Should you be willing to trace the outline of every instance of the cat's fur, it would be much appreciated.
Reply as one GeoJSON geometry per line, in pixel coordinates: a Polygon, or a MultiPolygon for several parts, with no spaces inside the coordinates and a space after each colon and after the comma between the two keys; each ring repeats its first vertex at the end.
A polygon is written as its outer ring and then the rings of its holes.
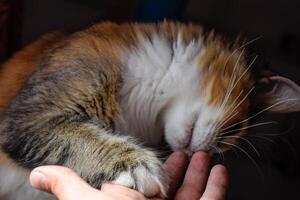
{"type": "MultiPolygon", "coordinates": [[[[213,33],[205,36],[199,26],[172,22],[164,22],[156,24],[117,24],[105,22],[97,24],[85,30],[66,37],[62,36],[56,41],[50,40],[49,46],[29,65],[29,69],[36,69],[24,87],[5,110],[1,120],[1,141],[2,151],[19,166],[29,170],[41,165],[53,164],[67,166],[74,170],[93,187],[99,188],[103,182],[112,182],[134,188],[148,196],[160,195],[165,197],[168,187],[168,177],[155,153],[139,144],[134,138],[145,143],[144,145],[159,146],[164,137],[173,150],[183,150],[190,154],[199,150],[210,151],[216,148],[226,149],[226,143],[237,143],[236,138],[222,138],[223,143],[218,143],[217,139],[236,123],[242,125],[232,133],[239,136],[246,125],[250,101],[248,97],[253,88],[254,82],[251,78],[249,66],[246,62],[243,48],[228,44],[213,33]]],[[[30,73],[22,76],[24,81],[15,87],[17,92],[30,73]]],[[[13,92],[3,105],[13,97],[13,92]]]]}
{"type": "Polygon", "coordinates": [[[44,51],[52,45],[58,42],[64,38],[64,34],[60,32],[55,32],[44,35],[36,41],[26,47],[18,52],[11,58],[1,66],[0,71],[0,85],[4,86],[6,87],[1,87],[0,94],[0,112],[3,112],[9,103],[18,93],[21,88],[22,88],[32,72],[36,69],[39,63],[44,51]]]}

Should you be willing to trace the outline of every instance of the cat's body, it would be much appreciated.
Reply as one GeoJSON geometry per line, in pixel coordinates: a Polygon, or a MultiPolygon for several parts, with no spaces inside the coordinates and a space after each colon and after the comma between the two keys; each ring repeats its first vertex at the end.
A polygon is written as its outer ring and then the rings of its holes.
{"type": "Polygon", "coordinates": [[[183,150],[190,154],[200,150],[209,151],[215,148],[223,148],[227,141],[236,142],[233,138],[222,139],[224,143],[218,146],[216,138],[236,124],[241,124],[233,134],[239,134],[243,127],[247,125],[247,118],[250,101],[248,97],[254,83],[250,78],[250,72],[246,63],[242,48],[232,48],[213,35],[205,37],[198,26],[167,22],[156,24],[123,24],[103,23],[97,24],[86,30],[74,34],[51,45],[43,54],[37,63],[38,67],[19,94],[6,109],[1,120],[1,141],[2,149],[16,164],[30,170],[37,166],[49,164],[63,165],[73,169],[92,186],[99,187],[104,182],[108,181],[132,187],[148,196],[165,195],[168,187],[168,179],[160,161],[154,153],[131,138],[137,138],[148,146],[159,146],[164,137],[173,150],[183,150]]]}

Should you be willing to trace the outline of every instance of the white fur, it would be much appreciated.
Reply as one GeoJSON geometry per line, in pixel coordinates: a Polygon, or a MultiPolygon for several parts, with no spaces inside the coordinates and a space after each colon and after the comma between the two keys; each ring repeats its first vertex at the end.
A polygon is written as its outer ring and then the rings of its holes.
{"type": "Polygon", "coordinates": [[[174,150],[183,149],[189,152],[193,152],[201,150],[209,150],[210,146],[214,139],[216,124],[219,120],[221,115],[217,108],[212,108],[207,105],[207,97],[200,95],[202,75],[200,70],[201,68],[197,59],[202,49],[202,42],[201,38],[191,42],[187,45],[182,44],[180,33],[176,42],[172,45],[168,44],[166,39],[161,36],[155,35],[152,36],[152,42],[142,38],[140,38],[138,47],[131,52],[125,51],[124,56],[125,67],[123,73],[124,83],[120,91],[119,96],[122,112],[116,122],[118,130],[142,139],[152,145],[158,145],[161,141],[163,134],[168,142],[174,150]],[[189,133],[193,125],[195,125],[193,133],[189,133]]]}
{"type": "Polygon", "coordinates": [[[138,167],[131,171],[132,170],[128,170],[125,172],[123,172],[111,183],[118,184],[135,189],[147,196],[151,196],[151,197],[159,195],[162,193],[162,195],[166,196],[167,184],[163,182],[160,182],[163,180],[160,174],[161,172],[159,168],[158,169],[156,165],[146,166],[153,170],[151,173],[149,169],[148,169],[142,165],[138,166],[138,167]]]}

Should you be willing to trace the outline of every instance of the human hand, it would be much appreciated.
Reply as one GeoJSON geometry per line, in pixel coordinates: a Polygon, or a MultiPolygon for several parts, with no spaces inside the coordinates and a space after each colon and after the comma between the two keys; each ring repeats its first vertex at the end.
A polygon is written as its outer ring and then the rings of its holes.
{"type": "Polygon", "coordinates": [[[187,168],[188,160],[187,156],[181,152],[174,152],[168,159],[165,163],[166,170],[170,173],[171,177],[171,185],[169,193],[169,197],[173,198],[176,200],[195,200],[221,200],[225,199],[225,196],[228,185],[228,176],[226,168],[222,165],[215,165],[210,171],[209,155],[203,152],[197,152],[193,155],[191,160],[187,168]],[[182,183],[181,182],[184,175],[182,183]]]}
{"type": "MultiPolygon", "coordinates": [[[[221,200],[225,198],[225,194],[228,182],[227,177],[227,172],[224,166],[220,165],[214,166],[210,172],[209,167],[209,157],[206,153],[198,152],[194,154],[191,161],[188,166],[188,158],[183,152],[174,152],[165,163],[166,170],[170,173],[171,179],[171,183],[169,193],[169,197],[179,200],[189,199],[190,200],[196,199],[207,200],[221,200]],[[185,176],[181,185],[181,180],[185,173],[185,176]]],[[[91,187],[85,182],[75,173],[71,170],[67,168],[58,166],[42,166],[33,170],[30,176],[30,179],[32,186],[38,189],[52,193],[60,200],[97,200],[114,200],[118,199],[131,200],[147,200],[140,192],[118,185],[110,184],[103,184],[100,191],[91,187]]],[[[157,197],[155,200],[159,200],[157,197]]]]}

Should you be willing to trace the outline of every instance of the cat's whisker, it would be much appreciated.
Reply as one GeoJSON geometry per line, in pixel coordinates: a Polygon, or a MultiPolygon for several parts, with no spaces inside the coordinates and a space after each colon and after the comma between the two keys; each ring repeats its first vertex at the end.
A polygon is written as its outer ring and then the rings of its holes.
{"type": "Polygon", "coordinates": [[[262,178],[263,176],[263,174],[257,163],[249,153],[242,148],[234,144],[227,142],[222,141],[218,141],[219,143],[234,147],[242,152],[249,158],[256,168],[261,176],[262,178]]]}
{"type": "Polygon", "coordinates": [[[246,94],[243,98],[242,100],[241,98],[241,100],[232,110],[229,114],[230,116],[232,113],[233,112],[239,107],[237,106],[240,106],[251,93],[254,89],[256,87],[253,86],[246,94]]]}
{"type": "MultiPolygon", "coordinates": [[[[242,78],[249,70],[254,63],[257,58],[257,56],[256,56],[245,70],[243,73],[239,78],[234,84],[235,85],[231,86],[231,82],[233,79],[230,80],[230,88],[227,92],[225,98],[221,106],[222,110],[224,106],[227,102],[231,93],[238,83],[242,78]]],[[[244,97],[234,108],[228,115],[229,116],[237,109],[239,105],[241,105],[250,94],[253,90],[255,88],[254,85],[244,97]]],[[[239,98],[242,93],[243,93],[243,90],[241,90],[241,91],[237,97],[234,100],[227,110],[231,110],[231,109],[235,104],[235,103],[239,98]]],[[[237,64],[243,52],[241,52],[241,54],[238,59],[236,63],[237,66],[237,64]]],[[[233,74],[234,72],[236,67],[235,65],[234,69],[233,74]]],[[[234,77],[235,79],[235,76],[234,77]]]]}
{"type": "Polygon", "coordinates": [[[247,42],[240,47],[238,48],[243,48],[249,45],[250,44],[254,43],[255,42],[263,37],[262,35],[259,36],[247,42]]]}
{"type": "Polygon", "coordinates": [[[245,43],[239,47],[238,47],[232,51],[232,52],[228,57],[225,63],[226,63],[225,65],[226,67],[228,60],[229,62],[230,57],[232,56],[239,50],[246,47],[247,46],[255,42],[263,37],[264,36],[259,36],[245,43]]]}
{"type": "Polygon", "coordinates": [[[262,38],[264,36],[259,36],[245,43],[239,47],[233,50],[232,52],[228,57],[225,62],[225,67],[223,68],[226,68],[228,62],[231,57],[238,51],[243,48],[244,48],[249,45],[262,38]]]}
{"type": "MultiPolygon", "coordinates": [[[[258,56],[256,56],[238,79],[239,80],[235,81],[236,78],[235,71],[237,67],[239,61],[244,51],[244,49],[243,49],[238,58],[236,62],[230,79],[229,86],[228,88],[230,88],[226,93],[220,109],[224,109],[223,108],[226,104],[232,92],[236,86],[242,78],[249,70],[256,60],[258,56]]],[[[236,100],[234,100],[230,107],[232,107],[234,104],[236,100]]],[[[235,99],[238,99],[240,95],[240,93],[237,98],[235,99]]],[[[250,92],[254,89],[252,88],[250,92]]],[[[237,105],[236,107],[238,107],[237,105]]],[[[242,94],[242,91],[241,92],[242,94]]]]}
{"type": "Polygon", "coordinates": [[[242,148],[234,144],[227,142],[222,141],[218,141],[218,143],[219,143],[231,146],[238,149],[244,153],[246,154],[244,155],[246,155],[252,160],[256,163],[252,157],[251,155],[250,157],[250,154],[242,148]]]}
{"type": "Polygon", "coordinates": [[[238,124],[244,123],[245,122],[256,117],[265,112],[273,108],[274,107],[279,105],[288,101],[297,100],[295,99],[286,99],[282,101],[280,101],[278,102],[270,106],[269,106],[266,108],[251,116],[245,119],[238,122],[227,127],[225,128],[227,129],[232,127],[238,124]]]}
{"type": "MultiPolygon", "coordinates": [[[[237,109],[239,105],[241,105],[250,94],[253,90],[254,89],[254,85],[243,98],[242,100],[241,98],[241,100],[232,110],[229,114],[226,115],[231,116],[232,119],[232,113],[237,109]]],[[[227,121],[225,117],[226,123],[228,120],[227,121]]],[[[222,123],[223,126],[225,123],[222,123]]]]}
{"type": "Polygon", "coordinates": [[[254,135],[252,134],[247,134],[247,137],[249,137],[263,139],[272,143],[275,144],[275,142],[270,138],[267,137],[272,137],[272,138],[276,137],[280,139],[283,139],[279,136],[282,136],[288,134],[292,129],[293,128],[289,128],[289,129],[283,132],[274,134],[268,133],[256,132],[256,134],[254,135]],[[255,135],[257,134],[258,134],[260,135],[255,135]]]}
{"type": "MultiPolygon", "coordinates": [[[[227,110],[230,110],[230,107],[232,107],[241,95],[242,94],[244,90],[241,90],[241,91],[237,97],[235,98],[233,102],[227,110]]],[[[224,118],[223,121],[228,120],[226,119],[232,116],[228,115],[226,115],[228,116],[224,118]]],[[[228,111],[224,110],[225,113],[228,111]]],[[[222,123],[224,122],[219,122],[222,123]]]]}
{"type": "MultiPolygon", "coordinates": [[[[232,108],[234,106],[236,102],[243,93],[244,91],[244,89],[242,89],[238,95],[231,104],[227,110],[231,110],[231,106],[232,108]]],[[[225,112],[226,112],[226,111],[225,110],[225,112]]]]}
{"type": "MultiPolygon", "coordinates": [[[[239,61],[244,51],[243,49],[239,56],[237,60],[233,69],[233,71],[230,78],[229,82],[229,86],[224,96],[224,98],[221,105],[220,106],[218,110],[223,110],[224,106],[226,105],[228,100],[231,93],[230,89],[234,83],[234,81],[236,77],[235,73],[234,73],[236,69],[237,65],[237,64],[239,61]]],[[[230,55],[225,63],[225,67],[223,68],[226,68],[227,63],[229,59],[229,58],[234,54],[230,55]]]]}
{"type": "MultiPolygon", "coordinates": [[[[230,94],[231,94],[233,90],[236,86],[238,83],[242,78],[249,70],[254,63],[257,58],[257,56],[256,56],[245,70],[243,73],[235,83],[230,90],[230,94]]],[[[250,90],[241,101],[231,112],[229,115],[241,104],[244,100],[248,97],[255,87],[253,86],[250,90]]],[[[236,99],[238,99],[240,95],[240,94],[236,97],[236,98],[231,105],[230,105],[228,110],[232,109],[231,108],[235,103],[236,99]]],[[[242,93],[244,91],[242,90],[240,93],[242,93]]]]}
{"type": "Polygon", "coordinates": [[[218,124],[217,124],[216,128],[217,130],[221,128],[223,126],[230,120],[238,114],[240,112],[235,112],[234,114],[230,115],[228,116],[230,117],[227,117],[218,124]]]}
{"type": "Polygon", "coordinates": [[[243,73],[236,82],[232,89],[233,90],[236,86],[237,84],[242,78],[249,70],[256,60],[258,56],[255,56],[255,57],[249,65],[245,70],[243,73]]]}
{"type": "Polygon", "coordinates": [[[235,82],[236,74],[235,73],[238,66],[238,64],[244,52],[244,49],[243,49],[238,57],[238,58],[235,63],[232,73],[229,86],[230,86],[230,90],[235,82]]]}
{"type": "Polygon", "coordinates": [[[224,99],[222,103],[222,106],[221,106],[223,110],[223,106],[225,106],[233,90],[232,89],[233,84],[234,86],[234,82],[236,78],[236,76],[235,72],[241,57],[242,57],[244,50],[245,49],[243,49],[240,54],[237,60],[233,69],[232,74],[230,79],[228,88],[229,88],[226,92],[224,99]]]}
{"type": "MultiPolygon", "coordinates": [[[[222,135],[233,132],[241,130],[244,130],[255,127],[260,126],[271,124],[278,123],[274,121],[269,121],[271,122],[265,122],[259,123],[252,125],[246,126],[241,128],[228,131],[222,132],[223,131],[228,129],[229,128],[231,127],[227,127],[225,128],[220,130],[221,132],[220,134],[222,135]]],[[[235,123],[238,124],[240,123],[235,123]]]]}
{"type": "Polygon", "coordinates": [[[271,144],[275,144],[275,142],[271,139],[263,136],[251,135],[248,134],[247,137],[257,138],[266,140],[267,141],[273,143],[271,144]]]}
{"type": "MultiPolygon", "coordinates": [[[[283,137],[279,137],[276,139],[278,139],[285,144],[288,148],[288,149],[291,153],[291,154],[297,163],[299,159],[297,155],[297,151],[295,149],[294,145],[292,145],[290,141],[283,137]]],[[[252,137],[256,137],[262,139],[264,139],[272,143],[272,144],[276,144],[276,142],[271,139],[270,139],[266,137],[255,135],[251,135],[252,137]]],[[[265,135],[278,136],[281,134],[262,134],[265,135]]]]}
{"type": "Polygon", "coordinates": [[[213,145],[210,145],[210,147],[214,148],[218,153],[222,159],[223,162],[225,160],[224,153],[220,150],[221,149],[213,145]]]}
{"type": "Polygon", "coordinates": [[[236,138],[240,139],[244,141],[252,147],[252,148],[256,153],[259,158],[260,156],[260,154],[255,146],[248,140],[247,139],[240,136],[226,136],[222,137],[218,136],[220,137],[216,137],[216,139],[223,139],[232,138],[236,138]]]}

